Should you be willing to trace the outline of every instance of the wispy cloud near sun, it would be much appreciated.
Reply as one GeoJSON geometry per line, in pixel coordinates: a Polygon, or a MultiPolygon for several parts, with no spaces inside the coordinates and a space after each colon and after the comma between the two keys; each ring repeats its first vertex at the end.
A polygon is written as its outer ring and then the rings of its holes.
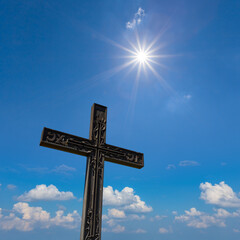
{"type": "Polygon", "coordinates": [[[134,17],[130,22],[129,20],[126,24],[126,28],[129,29],[133,29],[142,22],[143,17],[144,19],[145,14],[145,10],[143,10],[140,6],[138,10],[134,15],[134,17]]]}

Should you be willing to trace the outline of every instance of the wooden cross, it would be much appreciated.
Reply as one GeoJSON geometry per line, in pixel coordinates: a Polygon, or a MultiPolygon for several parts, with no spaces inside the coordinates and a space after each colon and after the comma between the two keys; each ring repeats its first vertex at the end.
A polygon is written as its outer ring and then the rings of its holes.
{"type": "Polygon", "coordinates": [[[43,146],[60,150],[80,155],[87,156],[87,162],[83,205],[82,216],[81,233],[80,240],[101,240],[102,212],[103,186],[104,164],[104,160],[141,169],[144,165],[144,159],[143,154],[114,146],[106,144],[106,131],[107,107],[102,106],[97,104],[93,104],[91,112],[90,134],[89,139],[87,139],[61,132],[44,127],[41,138],[40,145],[43,146]]]}

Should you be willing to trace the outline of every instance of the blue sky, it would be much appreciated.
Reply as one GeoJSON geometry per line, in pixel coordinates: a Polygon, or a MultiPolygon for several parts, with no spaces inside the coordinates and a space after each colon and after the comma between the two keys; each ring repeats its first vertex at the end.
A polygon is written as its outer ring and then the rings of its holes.
{"type": "Polygon", "coordinates": [[[0,26],[0,76],[1,132],[0,199],[0,237],[5,240],[20,239],[79,239],[86,163],[86,158],[38,146],[43,126],[88,138],[91,106],[94,102],[108,106],[107,143],[145,153],[145,166],[141,170],[105,162],[104,188],[103,227],[102,239],[194,239],[230,239],[235,240],[240,238],[240,186],[239,175],[240,93],[239,89],[240,65],[239,1],[230,0],[196,1],[178,0],[78,1],[6,1],[1,3],[0,26]],[[154,41],[151,53],[141,64],[136,56],[125,49],[137,52],[132,45],[137,46],[137,38],[146,48],[154,41]],[[137,62],[135,68],[126,65],[133,59],[137,62]]]}

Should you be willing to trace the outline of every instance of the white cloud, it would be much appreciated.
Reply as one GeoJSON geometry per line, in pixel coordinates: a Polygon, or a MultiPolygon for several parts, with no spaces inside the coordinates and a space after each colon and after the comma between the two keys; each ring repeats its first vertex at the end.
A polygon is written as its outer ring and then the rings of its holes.
{"type": "Polygon", "coordinates": [[[105,214],[102,215],[102,220],[108,220],[110,218],[105,214]]]}
{"type": "Polygon", "coordinates": [[[31,222],[21,219],[14,214],[12,213],[10,213],[9,216],[2,217],[0,223],[0,229],[5,230],[10,230],[15,229],[21,231],[30,231],[34,228],[32,226],[33,224],[31,222]]]}
{"type": "Polygon", "coordinates": [[[155,218],[157,220],[161,220],[167,217],[168,216],[164,216],[156,215],[155,218]]]}
{"type": "Polygon", "coordinates": [[[12,184],[8,184],[7,187],[9,190],[15,190],[16,189],[16,185],[12,184]]]}
{"type": "Polygon", "coordinates": [[[162,216],[158,215],[155,216],[150,218],[150,222],[151,220],[152,222],[156,220],[159,221],[165,218],[167,218],[167,216],[163,215],[162,216]]]}
{"type": "Polygon", "coordinates": [[[13,208],[13,210],[14,210],[19,213],[22,214],[22,219],[25,220],[32,220],[40,222],[48,222],[50,218],[50,214],[42,209],[41,207],[30,207],[28,203],[20,202],[16,204],[15,204],[13,208]]]}
{"type": "Polygon", "coordinates": [[[131,204],[124,207],[125,210],[128,210],[134,212],[138,212],[138,213],[142,212],[142,213],[146,212],[150,212],[152,211],[152,207],[148,206],[146,206],[145,202],[141,200],[139,196],[135,195],[134,202],[131,204]]]}
{"type": "Polygon", "coordinates": [[[130,219],[135,220],[144,220],[146,217],[144,215],[131,214],[127,217],[130,219]]]}
{"type": "Polygon", "coordinates": [[[169,230],[165,228],[159,228],[159,233],[164,234],[169,233],[169,230]]]}
{"type": "MultiPolygon", "coordinates": [[[[225,227],[226,225],[226,219],[229,218],[240,217],[240,209],[236,210],[237,211],[230,212],[225,209],[221,208],[215,209],[213,214],[209,214],[204,212],[199,211],[195,208],[192,208],[188,211],[187,209],[183,215],[175,216],[175,220],[179,221],[184,222],[190,227],[197,228],[207,228],[212,226],[225,227]]],[[[240,200],[237,195],[232,189],[232,188],[223,182],[213,185],[207,182],[200,184],[201,194],[200,198],[204,200],[209,204],[214,204],[223,207],[240,207],[240,200]]]]}
{"type": "Polygon", "coordinates": [[[56,216],[52,219],[49,213],[40,207],[30,207],[28,203],[20,202],[13,205],[13,211],[7,216],[3,216],[1,208],[0,211],[0,219],[1,217],[0,225],[0,229],[6,230],[10,230],[15,229],[21,231],[30,231],[36,228],[48,228],[52,226],[60,226],[66,228],[74,228],[79,227],[80,222],[80,218],[79,214],[75,211],[64,216],[61,210],[56,212],[56,216]]]}
{"type": "Polygon", "coordinates": [[[134,232],[138,234],[143,234],[147,232],[146,230],[140,228],[135,231],[134,232]]]}
{"type": "Polygon", "coordinates": [[[108,215],[104,214],[102,218],[104,222],[102,231],[116,233],[120,233],[125,231],[125,226],[120,225],[119,223],[131,221],[139,221],[145,219],[145,215],[137,213],[146,213],[152,211],[152,209],[149,205],[148,207],[145,202],[141,200],[139,196],[134,194],[134,190],[132,188],[126,187],[120,191],[115,190],[110,186],[103,189],[103,204],[109,206],[115,206],[115,208],[108,208],[108,215]]]}
{"type": "Polygon", "coordinates": [[[126,28],[129,29],[134,29],[136,26],[137,25],[141,23],[144,16],[145,16],[145,12],[140,6],[138,10],[136,14],[135,12],[134,18],[130,21],[126,23],[126,28]]]}
{"type": "Polygon", "coordinates": [[[116,225],[116,221],[113,219],[111,219],[107,221],[107,224],[111,227],[115,225],[116,225]]]}
{"type": "Polygon", "coordinates": [[[113,192],[113,188],[110,186],[106,187],[104,187],[103,194],[103,201],[104,205],[121,206],[129,204],[133,201],[133,190],[132,188],[126,187],[121,191],[115,190],[113,192]]]}
{"type": "Polygon", "coordinates": [[[191,208],[190,211],[185,210],[185,214],[179,216],[175,216],[175,220],[188,223],[187,224],[187,226],[195,228],[207,228],[211,226],[225,227],[225,220],[222,216],[218,216],[218,214],[209,215],[203,212],[197,211],[196,208],[191,208]]]}
{"type": "Polygon", "coordinates": [[[113,219],[111,219],[107,221],[108,228],[107,226],[107,228],[103,228],[103,231],[106,232],[120,233],[125,231],[125,227],[117,223],[117,221],[113,219]]]}
{"type": "Polygon", "coordinates": [[[195,161],[183,160],[185,161],[180,161],[179,166],[185,167],[186,166],[198,166],[199,164],[199,163],[195,161]]]}
{"type": "Polygon", "coordinates": [[[236,233],[240,233],[240,230],[238,229],[234,229],[232,230],[236,233]]]}
{"type": "Polygon", "coordinates": [[[118,224],[118,225],[115,226],[112,230],[112,232],[116,233],[120,233],[125,231],[125,227],[118,224]]]}
{"type": "Polygon", "coordinates": [[[53,185],[46,186],[45,184],[41,184],[43,185],[38,185],[33,189],[28,192],[26,192],[22,195],[18,197],[18,200],[21,201],[28,201],[28,202],[40,200],[68,200],[73,199],[75,198],[72,192],[61,192],[53,185]]]}
{"type": "Polygon", "coordinates": [[[200,198],[204,200],[205,202],[209,204],[213,204],[224,207],[240,207],[240,198],[238,198],[237,194],[234,192],[230,186],[226,184],[223,181],[218,184],[212,185],[211,183],[205,182],[207,183],[202,183],[200,184],[201,194],[200,198]]]}
{"type": "Polygon", "coordinates": [[[64,164],[61,165],[52,170],[54,172],[62,174],[69,174],[71,172],[75,172],[76,170],[76,168],[71,167],[64,164]]]}
{"type": "Polygon", "coordinates": [[[146,205],[144,201],[141,200],[139,196],[134,194],[134,190],[132,188],[126,187],[121,191],[115,190],[113,192],[113,188],[111,186],[107,186],[109,187],[104,188],[103,195],[103,204],[105,205],[118,206],[122,208],[122,210],[124,210],[141,213],[142,212],[148,212],[152,211],[152,207],[146,205]]]}
{"type": "Polygon", "coordinates": [[[230,216],[236,215],[234,214],[236,213],[232,214],[226,210],[221,208],[216,210],[217,213],[215,215],[216,217],[223,218],[232,217],[230,216]]]}
{"type": "Polygon", "coordinates": [[[175,169],[177,167],[173,164],[169,164],[166,168],[168,170],[175,169]]]}
{"type": "Polygon", "coordinates": [[[108,209],[108,216],[114,218],[125,218],[126,216],[124,212],[125,211],[122,211],[114,208],[112,209],[108,209]]]}
{"type": "Polygon", "coordinates": [[[56,212],[56,216],[50,220],[51,224],[58,226],[64,227],[69,229],[73,229],[78,227],[80,222],[80,217],[77,211],[75,209],[72,213],[68,213],[65,217],[64,215],[64,211],[62,210],[60,210],[56,212]]]}

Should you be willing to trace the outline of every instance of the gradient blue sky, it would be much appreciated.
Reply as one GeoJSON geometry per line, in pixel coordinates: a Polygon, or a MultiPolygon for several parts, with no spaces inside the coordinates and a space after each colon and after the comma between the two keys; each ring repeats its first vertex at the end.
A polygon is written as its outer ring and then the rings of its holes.
{"type": "Polygon", "coordinates": [[[145,167],[140,170],[106,162],[104,179],[105,195],[102,239],[156,239],[236,240],[240,238],[240,182],[239,178],[240,90],[240,44],[240,2],[232,0],[193,1],[187,0],[155,0],[51,1],[9,0],[0,3],[0,82],[1,130],[0,201],[0,238],[5,240],[22,239],[79,239],[86,163],[86,158],[38,146],[43,126],[88,138],[91,105],[95,102],[108,107],[107,143],[142,152],[145,157],[145,167]],[[129,41],[136,43],[136,31],[141,41],[145,39],[148,44],[159,36],[154,47],[163,46],[156,53],[167,57],[156,60],[163,65],[151,64],[170,87],[165,87],[161,80],[148,69],[146,75],[142,72],[137,80],[137,69],[125,68],[117,72],[118,67],[130,60],[121,57],[129,55],[116,44],[130,48],[129,41]],[[133,23],[139,8],[145,10],[140,22],[127,29],[127,22],[133,23]],[[116,203],[117,195],[122,202],[116,203]]]}

